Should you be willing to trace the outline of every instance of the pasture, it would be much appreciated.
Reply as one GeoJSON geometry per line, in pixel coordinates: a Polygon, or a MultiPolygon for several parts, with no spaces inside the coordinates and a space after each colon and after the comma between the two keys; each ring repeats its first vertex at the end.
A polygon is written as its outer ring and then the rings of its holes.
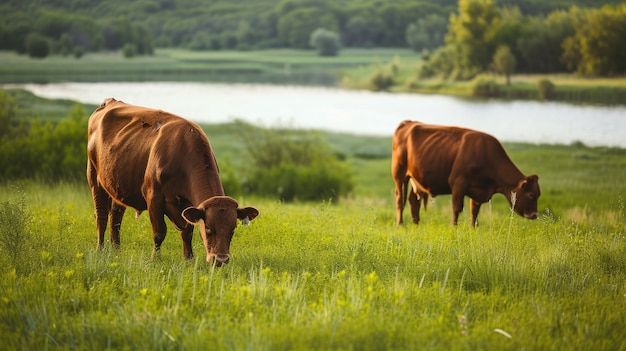
{"type": "Polygon", "coordinates": [[[51,56],[43,60],[35,59],[9,52],[0,52],[0,83],[47,83],[69,81],[79,82],[110,81],[207,81],[237,83],[242,82],[285,84],[324,85],[335,86],[339,79],[339,73],[346,68],[387,62],[395,56],[409,60],[417,60],[420,56],[408,48],[378,48],[376,49],[344,49],[338,57],[321,57],[313,50],[280,49],[253,51],[193,51],[178,49],[157,49],[152,56],[135,57],[131,59],[124,58],[121,52],[90,53],[79,59],[69,56],[51,56]]]}
{"type": "MultiPolygon", "coordinates": [[[[195,260],[184,261],[180,237],[168,221],[169,232],[158,258],[152,259],[151,227],[146,213],[136,220],[133,211],[128,211],[122,225],[121,249],[97,252],[93,206],[86,182],[46,184],[40,180],[0,184],[0,333],[4,349],[125,349],[180,350],[185,349],[254,350],[331,349],[341,350],[420,349],[451,350],[493,349],[498,350],[626,349],[623,332],[626,328],[626,237],[625,182],[626,150],[569,145],[504,144],[512,159],[524,173],[539,173],[542,190],[539,219],[530,222],[510,212],[501,194],[482,207],[479,228],[470,227],[467,207],[457,227],[450,226],[450,196],[440,196],[430,204],[419,225],[394,226],[393,184],[389,170],[390,138],[327,134],[327,139],[355,170],[355,192],[337,203],[284,203],[247,194],[236,198],[242,206],[256,206],[262,214],[248,227],[238,226],[231,247],[232,263],[217,269],[204,262],[203,247],[197,230],[194,237],[195,260]]],[[[228,125],[204,126],[219,159],[245,177],[245,158],[232,144],[232,127],[228,125]]]]}

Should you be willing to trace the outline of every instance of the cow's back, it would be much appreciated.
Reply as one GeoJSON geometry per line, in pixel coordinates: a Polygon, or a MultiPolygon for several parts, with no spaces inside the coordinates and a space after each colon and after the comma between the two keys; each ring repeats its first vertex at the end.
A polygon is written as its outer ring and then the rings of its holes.
{"type": "Polygon", "coordinates": [[[117,201],[140,210],[146,209],[146,204],[141,193],[141,189],[146,177],[146,170],[166,157],[177,160],[182,158],[162,154],[166,152],[176,152],[175,148],[168,145],[160,145],[166,143],[175,143],[180,147],[182,138],[179,134],[195,128],[192,124],[178,116],[159,110],[130,105],[114,100],[108,100],[90,116],[88,131],[88,158],[96,171],[99,184],[117,201]]]}

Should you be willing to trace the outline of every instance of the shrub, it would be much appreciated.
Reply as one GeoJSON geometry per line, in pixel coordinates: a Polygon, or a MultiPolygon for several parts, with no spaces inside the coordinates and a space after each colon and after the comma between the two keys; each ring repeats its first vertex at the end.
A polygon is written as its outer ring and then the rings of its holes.
{"type": "Polygon", "coordinates": [[[84,54],[85,53],[85,49],[81,46],[77,46],[74,48],[73,55],[76,59],[80,59],[84,54]]]}
{"type": "Polygon", "coordinates": [[[319,28],[311,33],[310,40],[310,45],[315,48],[320,56],[337,56],[341,46],[339,35],[335,32],[323,28],[319,28]]]}
{"type": "Polygon", "coordinates": [[[22,199],[18,202],[8,200],[0,204],[0,250],[4,251],[4,255],[8,258],[12,267],[18,270],[23,266],[18,263],[21,257],[26,258],[25,250],[30,236],[28,228],[31,218],[30,212],[28,211],[24,194],[22,194],[22,199]]]}
{"type": "Polygon", "coordinates": [[[136,45],[131,43],[128,43],[124,45],[122,49],[123,56],[126,58],[131,58],[137,55],[137,47],[136,45]]]}
{"type": "Polygon", "coordinates": [[[540,81],[539,79],[537,86],[539,94],[539,98],[542,100],[550,100],[554,98],[555,96],[555,85],[548,79],[541,79],[540,81]]]}
{"type": "Polygon", "coordinates": [[[32,33],[25,38],[25,48],[28,55],[33,58],[44,58],[48,56],[50,51],[50,46],[47,38],[41,35],[32,33]]]}
{"type": "Polygon", "coordinates": [[[494,78],[482,75],[484,76],[477,76],[470,82],[469,87],[471,96],[478,97],[499,97],[499,88],[494,78]]]}
{"type": "Polygon", "coordinates": [[[347,195],[353,188],[352,174],[348,166],[341,162],[331,151],[327,143],[313,133],[283,129],[265,129],[251,126],[239,121],[241,125],[238,129],[252,160],[252,165],[248,169],[249,178],[244,185],[246,190],[260,195],[274,197],[284,201],[308,201],[331,200],[335,202],[342,196],[347,195]]]}
{"type": "Polygon", "coordinates": [[[377,91],[383,91],[387,90],[394,85],[394,79],[393,75],[381,67],[378,67],[374,73],[368,78],[368,86],[370,90],[377,91]]]}

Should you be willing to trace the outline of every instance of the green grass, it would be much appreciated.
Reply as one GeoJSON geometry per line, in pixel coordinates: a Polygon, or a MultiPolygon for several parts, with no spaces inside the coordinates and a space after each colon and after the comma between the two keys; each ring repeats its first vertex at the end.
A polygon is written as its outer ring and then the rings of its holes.
{"type": "Polygon", "coordinates": [[[176,49],[158,49],[154,56],[137,57],[130,59],[124,58],[119,52],[87,54],[79,60],[72,57],[51,56],[45,59],[33,59],[10,52],[0,52],[0,83],[47,83],[67,81],[201,81],[309,84],[314,85],[336,85],[340,71],[348,67],[373,64],[390,60],[395,56],[411,58],[418,57],[411,50],[399,49],[343,49],[338,57],[319,57],[314,50],[295,50],[289,49],[254,51],[232,51],[198,52],[176,49]]]}
{"type": "MultiPolygon", "coordinates": [[[[0,333],[4,349],[221,349],[280,350],[303,349],[435,349],[440,350],[513,349],[625,349],[626,313],[622,307],[626,292],[626,237],[623,173],[626,165],[626,150],[579,146],[505,144],[507,151],[524,173],[539,173],[543,193],[538,203],[543,215],[533,222],[510,213],[501,194],[482,207],[479,228],[472,229],[465,210],[457,227],[450,226],[450,196],[439,196],[423,215],[421,225],[394,226],[393,188],[388,157],[390,139],[330,134],[327,138],[355,169],[356,193],[334,205],[327,203],[283,203],[248,195],[239,198],[241,205],[259,207],[261,214],[249,227],[238,227],[231,245],[232,262],[217,270],[206,264],[197,232],[194,239],[195,261],[183,261],[180,237],[171,225],[159,259],[151,260],[152,242],[147,214],[135,220],[131,210],[122,222],[122,249],[97,252],[92,202],[86,182],[49,185],[29,181],[0,186],[0,209],[24,207],[29,226],[18,234],[7,218],[0,216],[0,236],[25,241],[14,261],[4,251],[0,257],[0,333]]],[[[219,159],[234,158],[240,151],[232,147],[232,125],[205,126],[219,159]]]]}

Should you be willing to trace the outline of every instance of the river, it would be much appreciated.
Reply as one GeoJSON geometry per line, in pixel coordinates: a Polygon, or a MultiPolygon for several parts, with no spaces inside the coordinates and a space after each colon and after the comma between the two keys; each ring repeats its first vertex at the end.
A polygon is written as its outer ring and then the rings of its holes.
{"type": "Polygon", "coordinates": [[[42,97],[70,99],[85,103],[99,104],[109,96],[128,103],[162,109],[201,123],[219,123],[231,121],[236,118],[258,125],[269,127],[275,126],[313,129],[366,135],[391,136],[400,121],[410,119],[435,124],[454,125],[477,129],[491,134],[503,141],[560,144],[580,142],[590,146],[613,146],[626,148],[626,107],[582,106],[562,103],[527,101],[470,101],[450,96],[342,90],[338,88],[266,85],[256,84],[226,84],[183,82],[164,82],[126,83],[82,83],[28,84],[4,86],[25,88],[42,97]]]}

